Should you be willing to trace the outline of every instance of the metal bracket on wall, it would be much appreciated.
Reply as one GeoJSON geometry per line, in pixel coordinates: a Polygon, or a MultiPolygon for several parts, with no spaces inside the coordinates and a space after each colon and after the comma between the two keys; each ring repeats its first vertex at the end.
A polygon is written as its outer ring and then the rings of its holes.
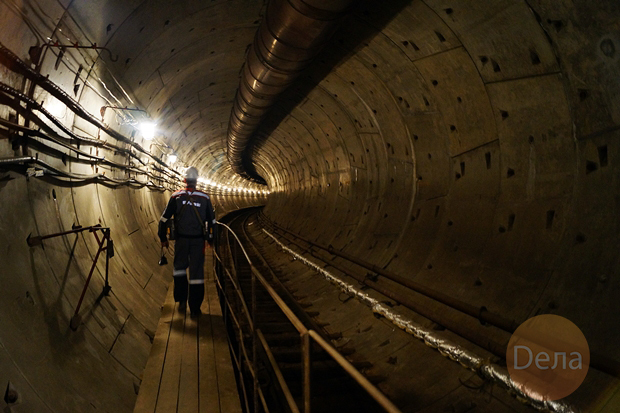
{"type": "Polygon", "coordinates": [[[32,63],[37,64],[43,54],[44,47],[51,48],[59,48],[60,52],[57,59],[55,67],[57,69],[60,62],[67,48],[82,49],[104,50],[108,52],[110,60],[113,62],[117,62],[119,57],[117,54],[115,58],[112,54],[111,50],[106,47],[97,46],[97,44],[95,43],[89,46],[83,45],[79,45],[79,43],[67,44],[61,44],[57,41],[43,44],[39,46],[34,46],[30,47],[29,52],[29,56],[32,63]]]}
{"type": "Polygon", "coordinates": [[[114,255],[114,246],[110,234],[111,232],[109,228],[98,225],[88,227],[74,226],[72,230],[41,236],[36,236],[32,237],[30,233],[27,238],[27,244],[31,247],[41,245],[43,248],[43,240],[71,234],[75,234],[87,231],[93,233],[97,243],[98,248],[94,258],[87,278],[70,324],[71,329],[75,331],[81,323],[81,317],[79,313],[84,297],[93,274],[100,254],[104,251],[106,252],[105,283],[100,298],[104,296],[108,296],[111,290],[108,279],[109,261],[114,255]],[[97,231],[101,231],[102,235],[101,238],[97,231]]]}

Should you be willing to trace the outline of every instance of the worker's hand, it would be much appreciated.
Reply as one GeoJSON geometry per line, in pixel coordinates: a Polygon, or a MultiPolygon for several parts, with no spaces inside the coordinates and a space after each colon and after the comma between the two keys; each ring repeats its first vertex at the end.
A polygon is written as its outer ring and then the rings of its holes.
{"type": "Polygon", "coordinates": [[[163,248],[169,248],[169,241],[165,241],[161,242],[162,249],[163,248]]]}

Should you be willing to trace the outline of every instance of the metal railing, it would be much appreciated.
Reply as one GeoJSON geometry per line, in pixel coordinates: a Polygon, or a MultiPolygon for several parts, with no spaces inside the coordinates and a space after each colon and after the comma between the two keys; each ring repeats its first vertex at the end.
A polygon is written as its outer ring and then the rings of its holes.
{"type": "Polygon", "coordinates": [[[225,324],[230,318],[238,336],[238,343],[233,342],[230,336],[228,337],[244,394],[247,411],[259,412],[259,405],[266,412],[270,411],[268,403],[258,378],[257,355],[259,348],[266,354],[267,363],[271,368],[289,409],[294,413],[310,413],[312,408],[312,388],[311,384],[312,370],[312,346],[316,345],[323,349],[351,378],[373,398],[384,411],[391,413],[402,413],[394,404],[327,341],[316,330],[308,329],[254,265],[236,233],[226,224],[218,222],[220,228],[226,229],[226,233],[219,233],[217,246],[213,251],[217,286],[220,291],[225,324]],[[263,333],[257,326],[256,320],[257,312],[257,282],[263,287],[299,334],[301,343],[302,379],[302,407],[298,405],[263,333]],[[251,294],[249,308],[242,293],[237,274],[240,258],[246,260],[251,272],[251,294]],[[243,375],[244,367],[249,371],[253,382],[253,410],[249,409],[248,397],[243,375]],[[245,319],[250,329],[251,349],[246,348],[242,319],[245,319]],[[233,286],[232,296],[239,296],[240,306],[235,306],[227,293],[226,280],[233,286]],[[241,249],[242,254],[234,253],[238,245],[241,249]],[[228,249],[223,253],[221,249],[223,243],[228,249]],[[236,242],[231,245],[230,233],[236,242]],[[251,350],[251,356],[247,350],[251,350]],[[237,343],[238,349],[234,348],[237,343]]]}

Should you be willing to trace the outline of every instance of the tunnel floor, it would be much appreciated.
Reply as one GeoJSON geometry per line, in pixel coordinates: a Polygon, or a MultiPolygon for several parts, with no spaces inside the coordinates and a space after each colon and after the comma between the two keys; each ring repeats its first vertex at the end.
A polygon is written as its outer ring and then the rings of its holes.
{"type": "MultiPolygon", "coordinates": [[[[393,308],[394,312],[421,322],[430,329],[491,360],[498,361],[490,354],[455,335],[441,326],[422,318],[385,296],[368,290],[356,280],[336,269],[333,258],[322,257],[314,248],[302,248],[271,231],[263,217],[259,221],[259,215],[254,210],[231,220],[229,224],[239,236],[247,251],[255,251],[250,256],[254,264],[265,277],[276,277],[271,282],[273,286],[282,285],[286,288],[288,296],[292,297],[326,336],[332,338],[331,344],[343,354],[394,403],[404,412],[526,412],[535,410],[519,402],[506,391],[446,357],[428,344],[396,326],[388,319],[379,315],[370,307],[344,291],[341,285],[310,266],[301,257],[313,262],[338,280],[352,285],[393,308]],[[283,247],[294,249],[298,256],[293,255],[283,247]]],[[[286,368],[288,364],[285,359],[280,368],[286,368]]],[[[367,411],[384,411],[379,408],[371,408],[367,411]]],[[[316,379],[313,386],[322,380],[316,379]]],[[[327,411],[342,411],[335,408],[327,411]]]]}
{"type": "Polygon", "coordinates": [[[178,311],[178,303],[174,302],[172,285],[170,285],[149,358],[143,375],[143,379],[133,413],[163,412],[196,413],[241,413],[242,411],[222,317],[221,309],[218,304],[217,293],[213,277],[213,268],[211,256],[207,254],[205,277],[205,300],[201,308],[202,314],[198,319],[190,318],[188,311],[182,313],[178,311]]]}

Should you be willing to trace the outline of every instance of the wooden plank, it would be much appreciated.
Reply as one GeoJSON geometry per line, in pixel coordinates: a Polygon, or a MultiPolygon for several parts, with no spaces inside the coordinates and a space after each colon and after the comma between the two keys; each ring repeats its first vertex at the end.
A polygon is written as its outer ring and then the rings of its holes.
{"type": "MultiPolygon", "coordinates": [[[[218,384],[212,335],[209,294],[207,292],[201,308],[203,314],[199,320],[199,334],[198,338],[199,356],[199,403],[200,413],[220,413],[220,405],[218,384]]],[[[205,288],[206,289],[210,281],[206,281],[205,288]]]]}
{"type": "Polygon", "coordinates": [[[181,372],[179,386],[179,398],[177,411],[180,413],[198,413],[199,409],[199,399],[198,388],[199,384],[198,365],[198,322],[186,316],[185,328],[183,336],[181,372]]]}
{"type": "Polygon", "coordinates": [[[168,288],[168,292],[166,298],[153,342],[148,361],[142,375],[142,380],[139,392],[134,409],[134,413],[150,413],[155,411],[156,402],[163,370],[163,366],[168,344],[172,317],[174,310],[173,288],[171,284],[168,288]]]}
{"type": "Polygon", "coordinates": [[[230,354],[229,349],[226,329],[223,321],[221,309],[217,297],[217,290],[214,282],[210,282],[206,285],[207,295],[212,305],[210,306],[212,329],[212,337],[215,354],[215,360],[217,372],[220,403],[222,413],[242,413],[238,389],[234,374],[233,365],[230,354]]]}
{"type": "Polygon", "coordinates": [[[175,303],[167,350],[155,412],[158,413],[169,413],[177,411],[177,407],[179,391],[179,384],[182,356],[182,347],[184,327],[186,314],[180,314],[177,310],[178,304],[175,303]]]}

